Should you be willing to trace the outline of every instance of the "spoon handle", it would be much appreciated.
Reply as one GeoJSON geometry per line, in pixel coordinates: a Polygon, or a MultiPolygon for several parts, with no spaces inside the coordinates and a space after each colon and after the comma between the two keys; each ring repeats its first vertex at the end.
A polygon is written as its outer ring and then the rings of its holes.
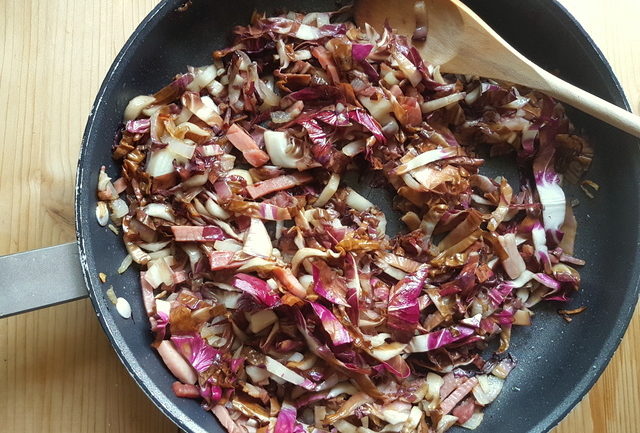
{"type": "Polygon", "coordinates": [[[548,72],[541,70],[544,81],[537,87],[542,91],[599,119],[637,137],[640,137],[640,117],[577,87],[567,82],[548,72]]]}

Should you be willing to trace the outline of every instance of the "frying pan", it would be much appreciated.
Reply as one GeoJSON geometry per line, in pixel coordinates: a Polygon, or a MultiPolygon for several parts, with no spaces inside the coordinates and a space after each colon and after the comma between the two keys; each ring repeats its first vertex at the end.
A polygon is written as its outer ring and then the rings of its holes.
{"type": "MultiPolygon", "coordinates": [[[[640,163],[637,140],[582,113],[569,111],[574,123],[587,134],[595,145],[596,157],[588,176],[601,186],[596,199],[590,201],[576,189],[568,188],[568,198],[578,197],[581,203],[575,210],[579,225],[576,255],[588,261],[581,273],[583,279],[582,290],[564,308],[586,305],[588,309],[568,325],[557,316],[558,304],[548,303],[537,308],[532,327],[515,329],[510,352],[520,361],[499,398],[485,411],[485,420],[476,432],[546,432],[558,423],[592,386],[609,361],[627,326],[638,298],[640,271],[638,222],[640,218],[640,163]]],[[[214,417],[201,409],[196,401],[176,398],[170,388],[174,379],[150,345],[152,338],[139,291],[138,270],[132,267],[120,276],[115,272],[126,252],[120,238],[98,225],[95,218],[97,176],[100,166],[106,165],[108,174],[115,178],[119,170],[111,158],[111,145],[127,102],[135,95],[153,93],[188,65],[209,64],[211,50],[225,45],[232,25],[247,23],[252,9],[272,11],[275,3],[267,0],[238,0],[231,2],[196,0],[184,11],[179,11],[182,1],[170,0],[158,5],[139,26],[116,58],[98,94],[84,135],[76,182],[76,221],[79,256],[83,277],[97,315],[118,356],[142,389],[168,417],[184,430],[191,432],[224,432],[214,417]],[[104,294],[109,285],[132,305],[133,320],[122,320],[104,294]],[[100,283],[98,271],[108,274],[109,284],[100,283]]],[[[500,34],[524,54],[548,70],[558,71],[566,80],[622,107],[629,108],[621,87],[601,53],[577,22],[554,0],[529,0],[525,2],[468,0],[468,4],[500,34]]],[[[38,272],[50,280],[66,281],[73,289],[66,295],[68,299],[82,296],[84,283],[72,281],[80,274],[73,248],[63,246],[1,259],[0,287],[18,287],[14,276],[34,274],[13,272],[11,282],[7,276],[12,266],[29,266],[29,260],[48,265],[57,272],[38,272]]],[[[303,11],[336,9],[334,1],[313,0],[309,1],[278,0],[277,7],[303,11]]],[[[382,196],[377,196],[380,205],[384,205],[382,196]]],[[[55,302],[41,299],[40,304],[55,302]]]]}

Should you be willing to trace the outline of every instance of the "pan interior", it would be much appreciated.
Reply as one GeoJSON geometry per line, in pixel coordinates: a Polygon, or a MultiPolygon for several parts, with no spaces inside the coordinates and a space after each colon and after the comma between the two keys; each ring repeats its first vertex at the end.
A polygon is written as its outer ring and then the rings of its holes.
{"type": "MultiPolygon", "coordinates": [[[[588,177],[601,185],[596,198],[591,201],[576,188],[568,188],[568,198],[579,198],[580,204],[575,210],[579,225],[576,255],[589,263],[581,272],[583,279],[582,289],[568,305],[548,304],[537,309],[532,327],[515,330],[511,351],[520,362],[499,399],[485,411],[485,420],[476,432],[540,432],[549,430],[576,404],[604,369],[626,328],[637,299],[638,277],[639,163],[636,140],[584,114],[571,112],[574,123],[588,135],[595,144],[596,158],[588,177]],[[557,308],[582,306],[589,307],[569,325],[556,314],[557,308]]],[[[113,137],[127,102],[136,95],[152,93],[189,65],[197,66],[209,63],[211,51],[226,45],[229,31],[235,24],[246,24],[253,10],[273,11],[275,3],[264,0],[227,2],[195,0],[185,12],[176,9],[183,2],[174,0],[161,3],[138,28],[112,66],[99,93],[86,130],[78,172],[76,204],[78,236],[85,277],[97,315],[121,359],[141,387],[167,415],[187,432],[223,432],[212,415],[202,410],[197,402],[174,397],[170,385],[174,380],[150,346],[152,339],[139,291],[138,272],[133,267],[120,276],[115,272],[126,253],[121,240],[95,223],[96,188],[99,166],[106,164],[109,175],[116,176],[119,170],[110,156],[113,137]],[[133,320],[123,320],[105,298],[104,287],[97,279],[98,272],[105,272],[118,295],[128,299],[133,309],[133,320]]],[[[560,6],[550,0],[530,0],[526,2],[469,0],[468,4],[513,45],[536,62],[578,86],[619,105],[627,105],[624,96],[611,71],[599,52],[577,24],[560,6]]],[[[280,0],[279,7],[303,11],[336,9],[334,1],[306,1],[280,0]]],[[[377,191],[371,200],[380,204],[390,220],[389,196],[377,191]]]]}

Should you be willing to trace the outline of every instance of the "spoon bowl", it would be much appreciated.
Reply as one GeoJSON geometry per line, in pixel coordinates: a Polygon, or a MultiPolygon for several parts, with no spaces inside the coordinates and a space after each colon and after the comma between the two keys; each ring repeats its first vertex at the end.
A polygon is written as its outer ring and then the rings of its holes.
{"type": "Polygon", "coordinates": [[[433,65],[439,65],[442,72],[480,76],[518,84],[539,90],[635,136],[640,137],[640,118],[569,83],[546,71],[525,57],[510,45],[468,7],[458,0],[399,0],[392,2],[385,0],[356,0],[354,6],[354,16],[358,25],[363,26],[366,22],[378,30],[383,28],[386,22],[400,33],[413,38],[413,43],[425,60],[433,65]],[[426,39],[413,36],[423,36],[426,31],[426,39]]]}

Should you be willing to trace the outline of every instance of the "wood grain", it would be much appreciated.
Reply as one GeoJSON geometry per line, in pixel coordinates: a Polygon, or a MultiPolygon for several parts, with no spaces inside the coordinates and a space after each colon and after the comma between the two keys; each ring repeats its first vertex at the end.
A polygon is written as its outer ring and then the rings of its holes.
{"type": "MultiPolygon", "coordinates": [[[[157,2],[153,0],[96,0],[91,2],[76,0],[1,0],[0,9],[0,255],[73,241],[73,196],[75,167],[84,125],[94,97],[111,62],[137,24],[157,2]]],[[[116,358],[96,319],[88,301],[82,301],[0,320],[0,432],[114,432],[162,433],[179,431],[144,396],[116,358]]],[[[553,432],[558,433],[632,433],[640,430],[640,314],[637,313],[619,349],[602,377],[588,395],[553,432]]],[[[636,112],[640,102],[640,34],[637,30],[640,4],[637,0],[561,0],[585,27],[604,52],[622,83],[636,112]]]]}

